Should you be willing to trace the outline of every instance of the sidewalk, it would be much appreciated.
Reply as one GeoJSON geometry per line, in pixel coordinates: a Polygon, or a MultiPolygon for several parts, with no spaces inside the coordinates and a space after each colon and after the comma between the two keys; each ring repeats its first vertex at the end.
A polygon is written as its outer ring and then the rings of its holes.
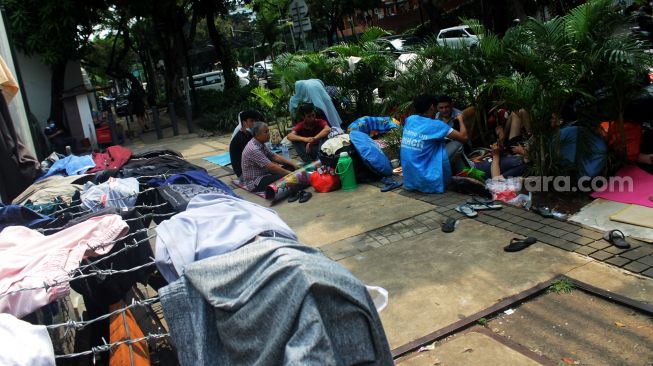
{"type": "MultiPolygon", "coordinates": [[[[311,200],[303,204],[282,202],[272,207],[297,233],[303,243],[320,248],[326,255],[344,265],[366,284],[385,287],[390,293],[389,305],[380,315],[392,349],[400,346],[493,305],[500,301],[561,274],[640,301],[650,302],[653,291],[653,245],[632,240],[633,248],[625,252],[613,247],[601,239],[601,233],[569,223],[544,218],[526,211],[504,206],[503,210],[482,212],[476,219],[463,218],[453,209],[469,197],[451,192],[439,195],[429,195],[399,190],[382,194],[377,186],[364,184],[352,192],[314,193],[311,200]],[[512,237],[535,236],[539,242],[522,252],[506,253],[502,250],[512,237]],[[440,224],[447,216],[461,219],[454,233],[446,234],[440,230],[440,224]]],[[[174,138],[170,131],[163,140],[156,140],[155,133],[147,133],[126,145],[135,151],[164,147],[179,151],[191,162],[207,169],[209,173],[230,184],[233,176],[230,169],[209,163],[201,158],[227,152],[230,135],[211,137],[183,134],[174,138]]],[[[242,198],[268,206],[267,201],[240,189],[234,189],[242,198]]],[[[520,364],[518,359],[514,362],[495,360],[497,364],[520,364]]],[[[469,342],[486,344],[473,335],[469,342]]],[[[497,345],[486,345],[489,353],[497,345]]]]}

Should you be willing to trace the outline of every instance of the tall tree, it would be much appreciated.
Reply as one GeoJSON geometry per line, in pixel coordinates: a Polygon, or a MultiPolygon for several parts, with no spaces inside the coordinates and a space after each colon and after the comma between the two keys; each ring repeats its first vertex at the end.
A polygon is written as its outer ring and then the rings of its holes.
{"type": "Polygon", "coordinates": [[[216,26],[216,22],[220,17],[228,14],[228,10],[232,3],[227,0],[218,1],[214,0],[193,0],[193,10],[198,12],[199,16],[205,18],[210,39],[215,49],[217,57],[221,64],[225,79],[225,89],[230,89],[238,87],[238,80],[234,71],[236,66],[230,42],[221,30],[216,26]]]}
{"type": "Polygon", "coordinates": [[[39,56],[43,62],[51,67],[52,72],[50,116],[60,121],[63,117],[62,94],[64,90],[64,85],[66,65],[70,60],[78,60],[88,50],[89,38],[93,31],[93,26],[98,23],[107,8],[106,3],[102,0],[91,0],[80,2],[72,0],[3,0],[4,5],[7,12],[12,39],[17,48],[30,56],[39,56]]]}

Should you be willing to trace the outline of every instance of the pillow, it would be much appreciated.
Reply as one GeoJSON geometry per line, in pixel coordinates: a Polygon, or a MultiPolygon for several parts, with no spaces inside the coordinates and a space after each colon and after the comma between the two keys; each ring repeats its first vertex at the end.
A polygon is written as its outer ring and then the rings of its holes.
{"type": "Polygon", "coordinates": [[[376,143],[369,135],[359,131],[352,131],[350,134],[350,141],[358,153],[365,164],[367,166],[376,173],[382,176],[392,176],[392,165],[387,157],[376,143]]]}

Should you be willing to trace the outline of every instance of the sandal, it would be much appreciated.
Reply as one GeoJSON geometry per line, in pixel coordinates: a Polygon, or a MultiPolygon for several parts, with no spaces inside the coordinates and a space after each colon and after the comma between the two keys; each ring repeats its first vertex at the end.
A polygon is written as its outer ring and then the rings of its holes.
{"type": "Polygon", "coordinates": [[[300,191],[299,194],[299,198],[298,202],[300,203],[304,203],[311,199],[312,195],[312,193],[304,191],[300,191]]]}
{"type": "Polygon", "coordinates": [[[550,209],[546,207],[534,207],[530,209],[536,213],[537,213],[546,218],[553,218],[554,216],[551,209],[550,209]]]}
{"type": "Polygon", "coordinates": [[[456,220],[452,218],[447,218],[442,224],[441,228],[443,233],[450,233],[454,231],[457,223],[457,220],[456,220]]]}
{"type": "Polygon", "coordinates": [[[498,210],[502,209],[503,206],[499,204],[494,203],[494,201],[490,200],[483,200],[476,197],[475,197],[471,200],[473,201],[468,201],[467,204],[473,209],[477,211],[482,210],[498,210]]]}
{"type": "Polygon", "coordinates": [[[470,218],[476,217],[479,214],[468,204],[462,204],[457,207],[454,209],[458,212],[470,218]]]}
{"type": "Polygon", "coordinates": [[[610,230],[604,234],[603,238],[610,243],[616,247],[622,249],[630,249],[630,244],[625,240],[625,236],[622,231],[618,230],[610,230]]]}
{"type": "Polygon", "coordinates": [[[288,198],[287,202],[290,203],[297,201],[299,198],[300,200],[300,195],[301,191],[297,191],[292,193],[291,194],[288,198]]]}
{"type": "Polygon", "coordinates": [[[510,244],[505,247],[504,246],[504,251],[509,252],[515,252],[520,251],[524,249],[537,242],[537,239],[533,237],[527,237],[526,239],[522,239],[514,238],[511,240],[510,244]]]}

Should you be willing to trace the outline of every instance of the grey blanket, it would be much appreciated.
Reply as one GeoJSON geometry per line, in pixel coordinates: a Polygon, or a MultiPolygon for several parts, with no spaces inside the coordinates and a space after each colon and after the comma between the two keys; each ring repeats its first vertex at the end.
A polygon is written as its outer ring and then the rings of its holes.
{"type": "Polygon", "coordinates": [[[316,249],[293,242],[275,238],[256,241],[231,252],[186,265],[184,277],[159,290],[164,313],[182,365],[391,365],[393,361],[385,334],[373,303],[363,284],[342,266],[325,257],[316,249]]]}

